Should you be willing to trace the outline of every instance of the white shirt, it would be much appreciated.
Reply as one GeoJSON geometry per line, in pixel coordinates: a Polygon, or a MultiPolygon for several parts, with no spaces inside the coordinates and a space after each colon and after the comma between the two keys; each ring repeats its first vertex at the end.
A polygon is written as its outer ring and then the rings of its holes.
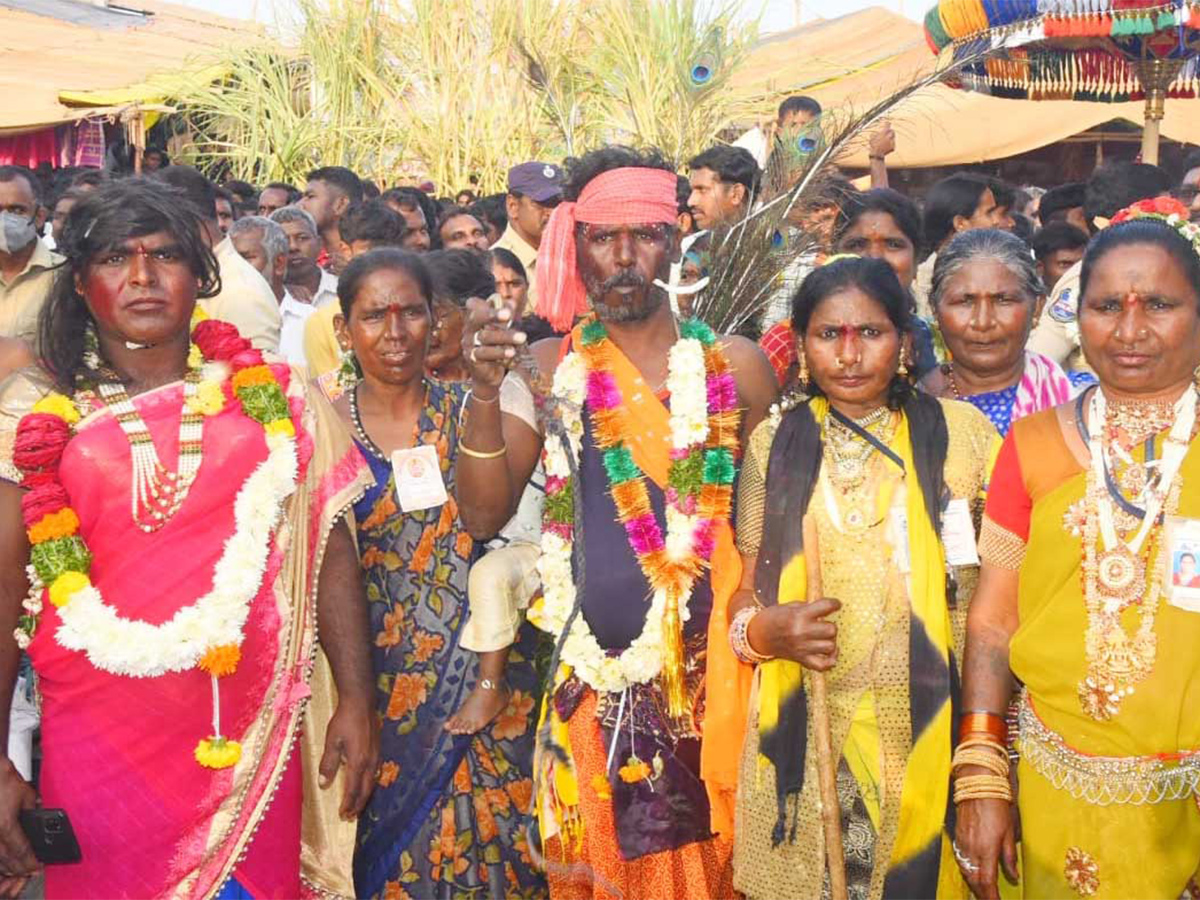
{"type": "Polygon", "coordinates": [[[758,164],[760,169],[765,168],[770,148],[767,137],[761,128],[756,127],[743,134],[731,146],[743,148],[750,152],[758,164]]]}
{"type": "Polygon", "coordinates": [[[242,258],[227,237],[212,249],[220,270],[221,290],[216,296],[202,300],[203,307],[210,317],[230,323],[258,349],[278,353],[281,321],[280,306],[271,288],[259,271],[242,258]]]}
{"type": "Polygon", "coordinates": [[[295,299],[285,286],[285,293],[278,306],[282,321],[279,348],[280,355],[291,365],[307,369],[307,363],[304,351],[304,341],[305,323],[312,314],[316,312],[316,305],[303,303],[295,299]]]}
{"type": "Polygon", "coordinates": [[[338,287],[338,276],[322,269],[320,282],[313,299],[312,308],[317,309],[331,303],[336,303],[338,299],[337,291],[338,287]]]}

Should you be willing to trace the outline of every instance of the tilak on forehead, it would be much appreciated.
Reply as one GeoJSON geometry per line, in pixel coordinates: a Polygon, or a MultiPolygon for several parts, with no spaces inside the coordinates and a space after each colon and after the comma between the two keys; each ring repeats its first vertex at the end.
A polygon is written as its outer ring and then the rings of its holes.
{"type": "Polygon", "coordinates": [[[539,313],[545,316],[556,331],[568,331],[577,317],[588,310],[586,290],[577,267],[575,236],[577,224],[620,225],[675,223],[677,219],[676,175],[669,171],[640,167],[625,167],[604,172],[592,179],[581,192],[578,201],[560,203],[555,209],[544,232],[539,249],[536,276],[539,313]]]}

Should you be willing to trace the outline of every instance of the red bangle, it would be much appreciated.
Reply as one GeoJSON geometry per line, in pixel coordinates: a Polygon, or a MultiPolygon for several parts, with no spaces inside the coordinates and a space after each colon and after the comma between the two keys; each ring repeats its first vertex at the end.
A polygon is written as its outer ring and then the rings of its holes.
{"type": "Polygon", "coordinates": [[[1007,723],[1003,716],[989,712],[968,712],[962,714],[960,721],[959,736],[960,741],[964,740],[969,734],[988,734],[1003,744],[1007,744],[1007,723]]]}

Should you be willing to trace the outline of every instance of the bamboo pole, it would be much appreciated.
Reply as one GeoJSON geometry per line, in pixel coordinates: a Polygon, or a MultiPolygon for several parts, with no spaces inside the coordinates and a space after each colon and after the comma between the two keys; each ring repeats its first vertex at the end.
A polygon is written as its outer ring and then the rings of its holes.
{"type": "MultiPolygon", "coordinates": [[[[820,793],[821,814],[832,900],[848,900],[840,817],[840,808],[836,785],[837,760],[833,752],[826,680],[824,672],[811,671],[812,702],[811,710],[817,755],[817,768],[820,793]]],[[[807,601],[812,602],[823,597],[816,520],[809,514],[803,517],[803,543],[807,578],[806,593],[807,601]]]]}

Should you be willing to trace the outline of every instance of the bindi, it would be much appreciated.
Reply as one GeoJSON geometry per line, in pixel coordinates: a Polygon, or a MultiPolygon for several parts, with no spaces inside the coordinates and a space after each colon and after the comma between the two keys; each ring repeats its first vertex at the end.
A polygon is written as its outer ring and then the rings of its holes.
{"type": "Polygon", "coordinates": [[[1134,310],[1143,302],[1140,294],[1135,291],[1129,291],[1122,299],[1122,305],[1125,310],[1134,310]]]}

